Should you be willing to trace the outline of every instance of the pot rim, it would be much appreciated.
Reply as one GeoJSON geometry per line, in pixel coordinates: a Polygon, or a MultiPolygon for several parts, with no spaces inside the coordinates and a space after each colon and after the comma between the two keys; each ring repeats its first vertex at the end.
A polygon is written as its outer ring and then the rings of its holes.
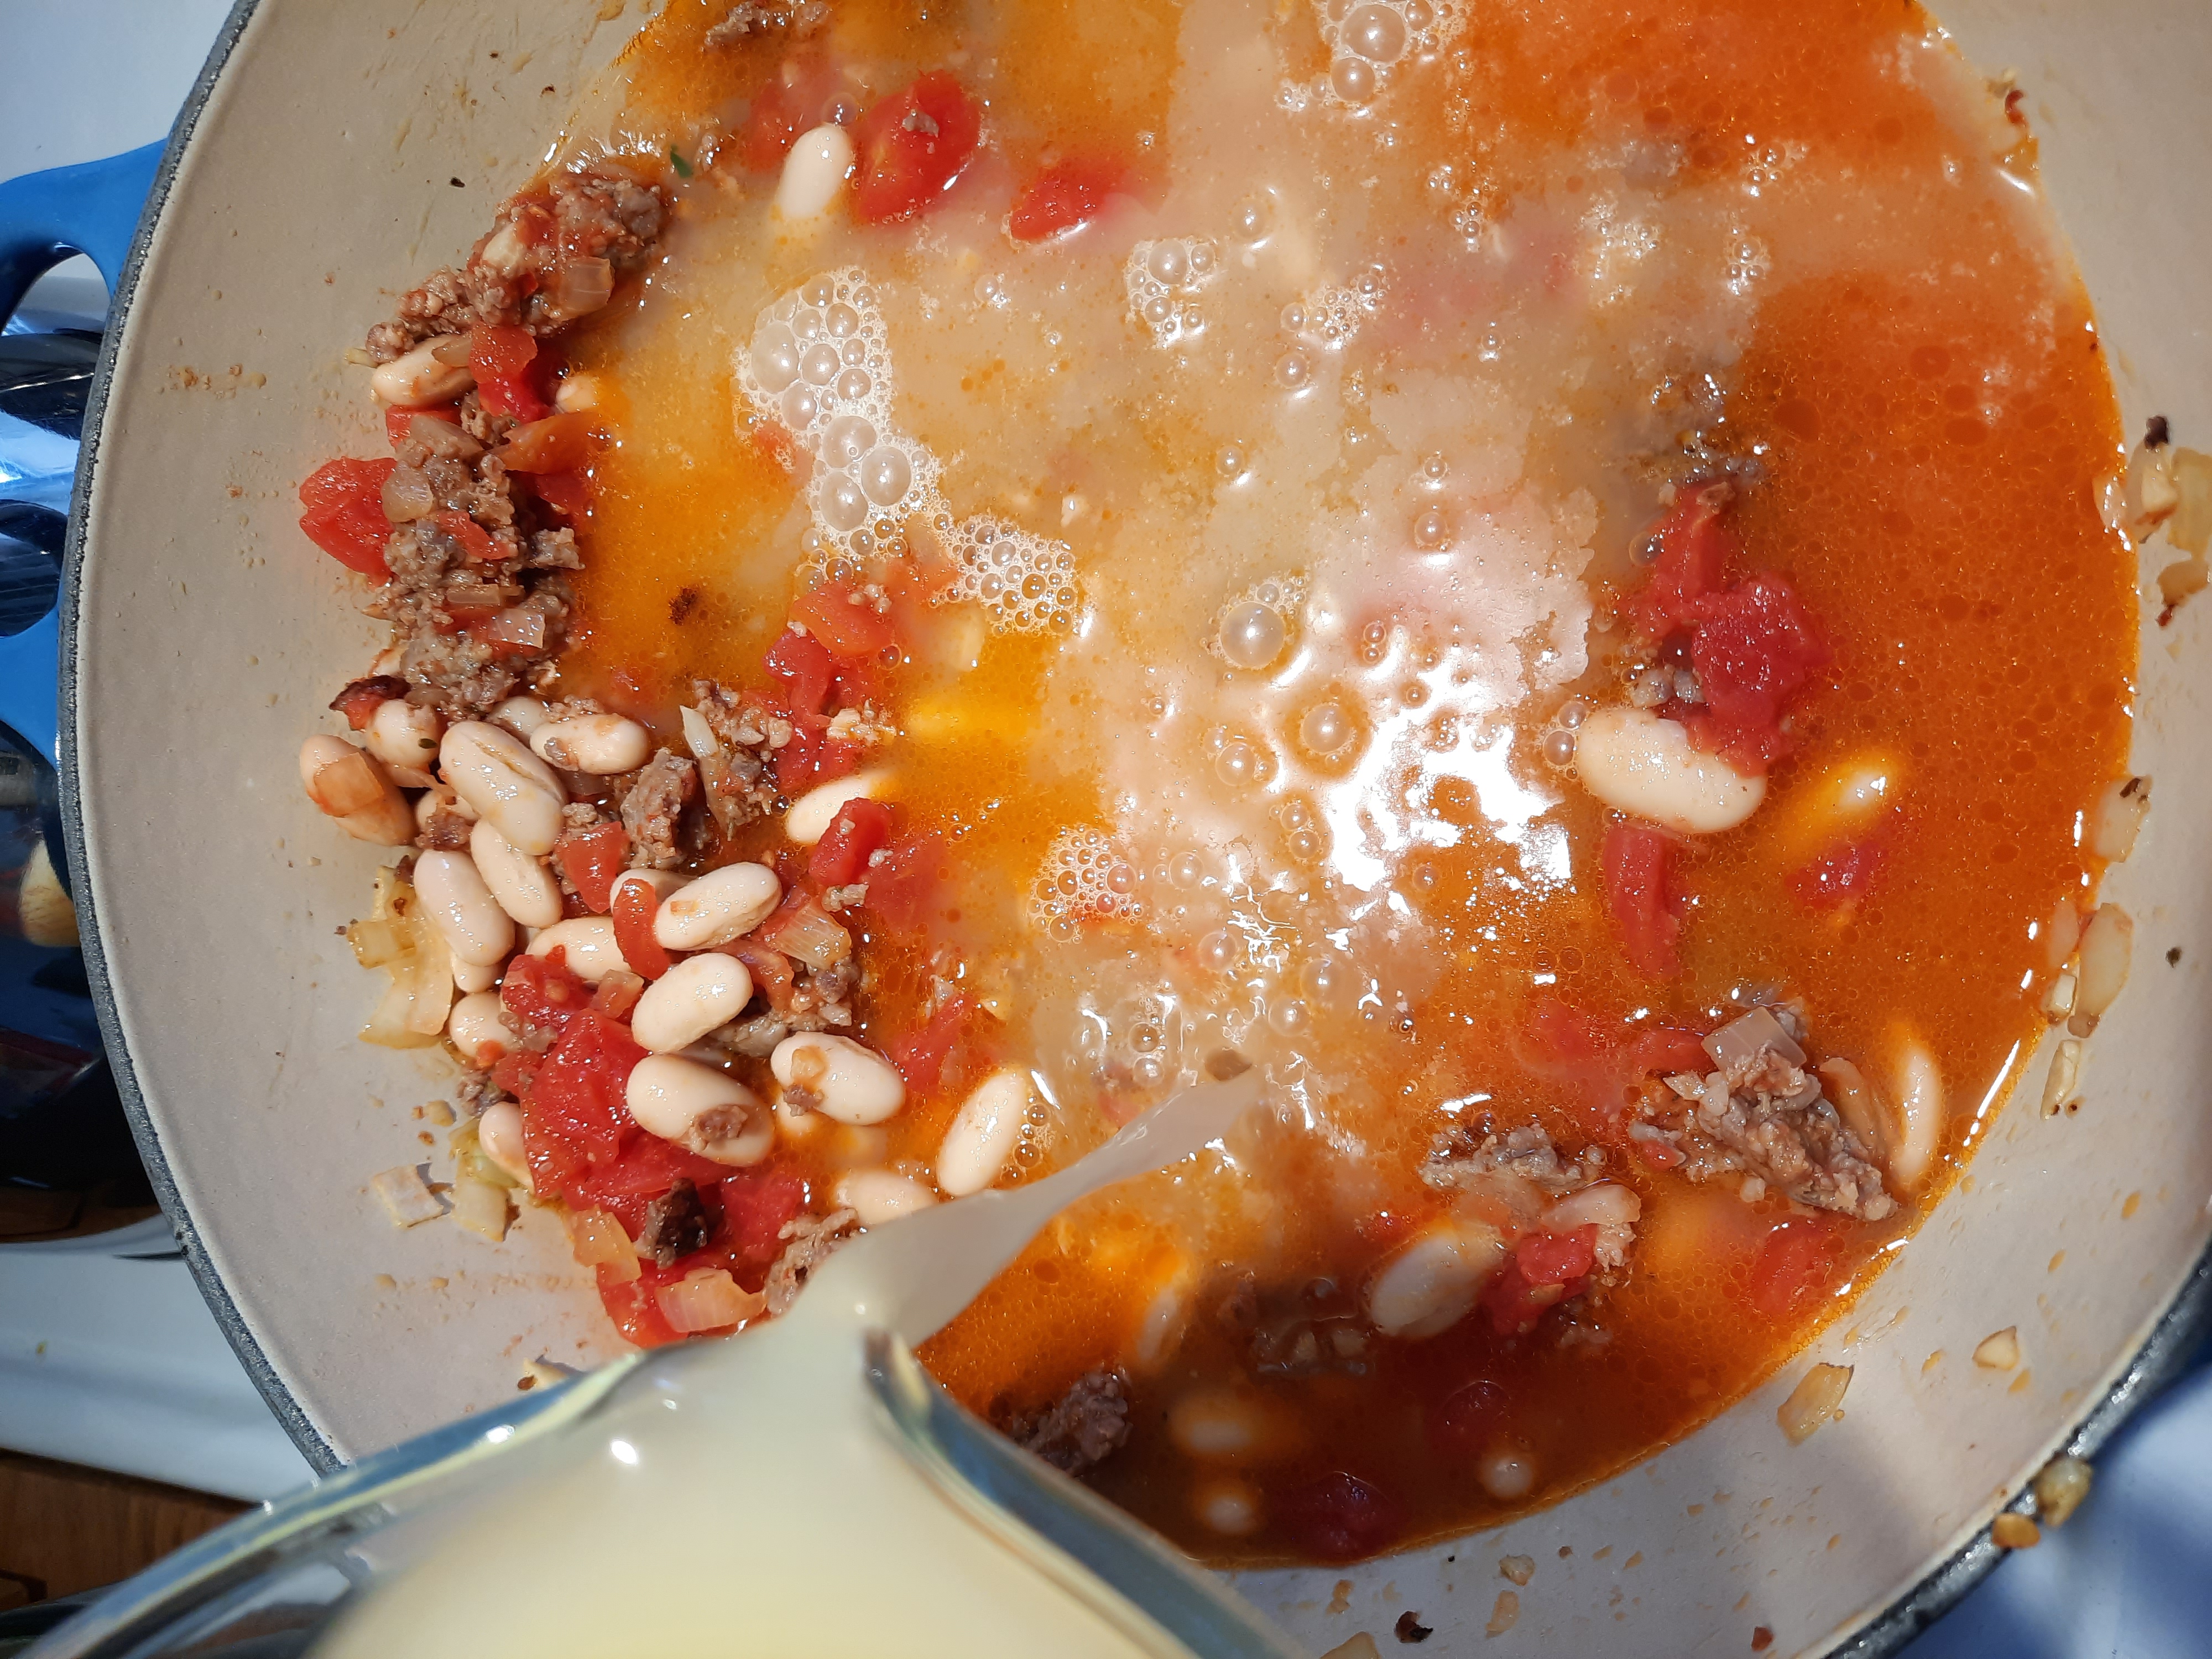
{"type": "MultiPolygon", "coordinates": [[[[111,971],[88,869],[78,763],[77,675],[82,619],[78,598],[87,547],[87,528],[114,366],[142,271],[179,167],[217,82],[262,0],[235,0],[170,133],[115,290],[87,409],[72,496],[58,609],[58,763],[64,845],[88,977],[106,1051],[146,1173],[216,1322],[276,1418],[319,1476],[346,1465],[278,1374],[209,1258],[191,1214],[185,1208],[137,1079],[115,1006],[111,971]]],[[[2212,1245],[2207,1246],[2167,1302],[2114,1382],[2077,1417],[2059,1452],[2091,1460],[2138,1409],[2179,1375],[2212,1325],[2212,1245]]],[[[2004,1553],[1983,1528],[1824,1650],[1837,1659],[1888,1659],[1926,1631],[1983,1580],[2004,1553]]],[[[2008,1510],[2029,1513],[2026,1470],[2008,1510]]]]}

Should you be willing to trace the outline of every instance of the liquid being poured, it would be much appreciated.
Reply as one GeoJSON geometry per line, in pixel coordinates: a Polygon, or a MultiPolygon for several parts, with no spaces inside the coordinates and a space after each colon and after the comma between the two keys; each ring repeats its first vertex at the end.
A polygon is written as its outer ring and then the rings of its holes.
{"type": "MultiPolygon", "coordinates": [[[[928,1210],[857,1239],[822,1267],[790,1315],[738,1337],[646,1355],[602,1407],[514,1456],[496,1486],[443,1518],[410,1561],[377,1584],[313,1650],[331,1659],[527,1652],[544,1659],[638,1652],[721,1651],[738,1638],[749,1653],[1123,1659],[1189,1654],[1193,1648],[1072,1559],[949,1488],[957,1483],[903,1449],[866,1374],[868,1346],[921,1341],[956,1316],[1054,1213],[1102,1187],[1169,1165],[1221,1139],[1259,1093],[1258,1073],[1186,1091],[1078,1164],[1040,1182],[928,1210]]],[[[1159,1574],[1167,1599],[1196,1598],[1236,1620],[1233,1605],[1206,1582],[1169,1567],[1159,1574]]],[[[1234,1652],[1285,1654],[1253,1620],[1234,1652]]]]}

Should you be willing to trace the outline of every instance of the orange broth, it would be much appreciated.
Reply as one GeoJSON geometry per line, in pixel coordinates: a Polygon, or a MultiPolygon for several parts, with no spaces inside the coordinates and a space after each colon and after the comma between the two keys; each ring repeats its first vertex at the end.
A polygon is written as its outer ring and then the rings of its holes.
{"type": "MultiPolygon", "coordinates": [[[[947,67],[987,106],[982,155],[917,220],[775,238],[734,134],[792,46],[775,32],[709,50],[700,37],[724,8],[678,0],[630,52],[630,127],[693,168],[660,263],[624,313],[568,348],[612,386],[566,688],[638,715],[670,741],[692,676],[759,686],[803,557],[796,482],[732,369],[764,306],[818,270],[860,266],[880,289],[907,429],[942,459],[952,511],[991,514],[1072,549],[1086,622],[1065,632],[992,633],[973,604],[938,606],[882,676],[900,823],[945,836],[955,878],[927,936],[866,936],[860,1036],[884,1046],[921,1022],[927,958],[986,1008],[964,1074],[1016,1063],[1047,1091],[1012,1176],[1068,1162],[1226,1047],[1268,1068],[1284,1109],[1202,1162],[1090,1202],[1057,1224],[925,1353],[957,1396],[999,1419],[1044,1406],[1091,1366],[1131,1373],[1133,1435],[1091,1477],[1101,1491],[1204,1556],[1257,1561],[1313,1552],[1277,1510],[1336,1470],[1388,1493],[1397,1543],[1485,1526],[1609,1475],[1724,1408],[1802,1346],[1912,1231],[2000,1108],[2040,1029],[2048,918],[2094,891],[2077,815],[2125,764],[2135,657],[2133,567],[2094,499],[2120,448],[2116,409],[2087,303],[2033,182],[2033,144],[1917,9],[1846,1],[1467,6],[1458,35],[1351,109],[1311,94],[1330,64],[1313,9],[1006,1],[930,9],[852,0],[805,50],[842,66],[860,104],[947,67]],[[1364,1278],[1447,1200],[1419,1179],[1430,1146],[1456,1124],[1540,1125],[1577,1149],[1621,1080],[1541,1053],[1531,1023],[1565,1008],[1607,1044],[1661,1024],[1711,1030],[1749,987],[1795,998],[1815,1050],[1890,1079],[1908,1031],[1938,1057],[1950,1107],[1937,1171],[1887,1221],[1825,1224],[1828,1265],[1793,1300],[1754,1280],[1763,1241],[1805,1207],[1613,1159],[1644,1206],[1627,1269],[1516,1336],[1474,1315],[1428,1341],[1367,1340],[1358,1365],[1259,1378],[1219,1309],[1244,1276],[1325,1321],[1352,1316],[1364,1278]],[[1621,608],[1644,579],[1631,555],[1674,483],[1734,467],[1744,565],[1787,574],[1833,652],[1791,708],[1793,750],[1748,823],[1681,848],[1682,973],[1654,979],[1623,956],[1595,865],[1610,814],[1542,750],[1565,702],[1616,701],[1621,608]],[[1815,801],[1833,768],[1874,756],[1892,779],[1878,884],[1840,910],[1804,905],[1790,877],[1835,840],[1815,801]],[[1332,594],[1346,627],[1305,626],[1272,691],[1200,649],[1220,605],[1269,578],[1332,594]],[[1000,227],[1013,192],[1050,159],[1081,149],[1132,161],[1136,195],[1067,240],[1018,246],[1000,227]],[[1224,274],[1199,291],[1204,321],[1163,349],[1122,301],[1122,261],[1140,239],[1206,235],[1224,274]],[[1087,827],[1107,838],[1140,913],[1054,927],[1028,900],[1057,836],[1087,827]],[[1194,1463],[1166,1428],[1178,1400],[1224,1389],[1255,1405],[1265,1443],[1231,1470],[1194,1463]],[[1474,1441],[1438,1442],[1438,1402],[1474,1379],[1498,1385],[1474,1439],[1522,1447],[1534,1484],[1501,1498],[1471,1477],[1474,1441]],[[1358,764],[1301,754],[1298,718],[1327,695],[1357,708],[1358,764]],[[1434,446],[1455,541],[1438,562],[1417,557],[1418,465],[1434,446]],[[1348,338],[1289,334],[1279,311],[1334,283],[1352,295],[1348,338]],[[1202,1495],[1237,1481],[1259,1518],[1238,1534],[1205,1523],[1202,1495]],[[1232,787],[1220,757],[1239,741],[1261,754],[1260,784],[1232,787]],[[1239,240],[1239,198],[1267,207],[1265,234],[1239,240]],[[1326,850],[1301,860],[1291,840],[1318,819],[1326,850]],[[1357,994],[1314,993],[1322,957],[1357,994]],[[1363,841],[1362,800],[1390,819],[1363,841]]],[[[928,1167],[960,1091],[925,1092],[879,1133],[824,1126],[780,1152],[823,1191],[845,1166],[928,1167]]],[[[775,856],[775,822],[720,856],[775,856]]]]}

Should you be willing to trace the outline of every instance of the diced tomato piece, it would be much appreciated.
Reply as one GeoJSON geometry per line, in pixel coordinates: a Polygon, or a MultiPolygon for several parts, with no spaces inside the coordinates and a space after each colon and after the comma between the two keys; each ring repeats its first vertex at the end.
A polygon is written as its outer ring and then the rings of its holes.
{"type": "Polygon", "coordinates": [[[467,513],[456,509],[443,509],[432,515],[432,521],[459,544],[468,560],[477,562],[489,562],[497,556],[497,548],[491,537],[467,513]]]}
{"type": "Polygon", "coordinates": [[[1674,846],[1663,833],[1644,825],[1620,823],[1608,827],[1602,845],[1601,860],[1610,915],[1630,963],[1643,975],[1670,977],[1680,970],[1676,941],[1682,924],[1670,890],[1670,866],[1674,846]]]}
{"type": "Polygon", "coordinates": [[[786,683],[790,712],[795,715],[819,715],[837,672],[837,663],[820,641],[810,635],[787,630],[769,650],[763,662],[769,674],[786,683]]]}
{"type": "Polygon", "coordinates": [[[1017,241],[1033,242],[1073,230],[1101,214],[1109,197],[1122,188],[1128,169],[1119,161],[1097,156],[1072,156],[1060,161],[1038,176],[1018,198],[1008,217],[1008,232],[1017,241]]]}
{"type": "Polygon", "coordinates": [[[589,829],[566,830],[556,842],[553,855],[592,915],[607,915],[611,907],[611,886],[626,866],[630,839],[621,823],[607,823],[589,829]]]}
{"type": "Polygon", "coordinates": [[[470,332],[468,364],[477,380],[514,379],[524,374],[539,354],[537,337],[521,327],[481,324],[470,332]]]}
{"type": "Polygon", "coordinates": [[[483,408],[490,414],[506,416],[523,423],[536,423],[550,415],[553,406],[543,398],[527,378],[520,377],[513,379],[486,378],[478,380],[477,388],[483,408]]]}
{"type": "Polygon", "coordinates": [[[906,836],[886,846],[883,860],[870,868],[866,915],[871,927],[882,927],[905,933],[919,932],[940,917],[947,905],[946,889],[951,868],[944,841],[933,833],[906,836]]]}
{"type": "Polygon", "coordinates": [[[576,471],[589,465],[596,439],[589,413],[579,410],[528,417],[528,423],[513,428],[496,454],[509,471],[538,475],[576,471]]]}
{"type": "Polygon", "coordinates": [[[1753,1261],[1745,1293],[1753,1310],[1771,1319],[1783,1319],[1801,1311],[1832,1285],[1839,1264],[1840,1243],[1831,1224],[1814,1218],[1793,1218],[1770,1231],[1753,1261]]]}
{"type": "Polygon", "coordinates": [[[600,1209],[612,1214],[634,1238],[641,1230],[647,1204],[670,1191],[680,1179],[691,1182],[711,1207],[727,1170],[680,1146],[641,1130],[629,1136],[617,1158],[577,1174],[562,1191],[571,1210],[600,1209]]]}
{"type": "Polygon", "coordinates": [[[790,1170],[771,1166],[735,1173],[725,1172],[719,1187],[723,1222],[720,1242],[740,1263],[757,1267],[770,1265],[782,1252],[788,1242],[782,1237],[783,1227],[806,1212],[809,1191],[804,1178],[790,1170]]]}
{"type": "Polygon", "coordinates": [[[642,880],[628,884],[612,895],[612,916],[617,944],[629,968],[649,981],[665,975],[677,959],[653,937],[653,921],[659,903],[652,887],[642,880]]]}
{"type": "Polygon", "coordinates": [[[572,471],[544,473],[535,477],[532,488],[538,499],[556,513],[574,523],[591,514],[596,497],[589,473],[572,471]]]}
{"type": "Polygon", "coordinates": [[[1595,1225],[1586,1225],[1563,1235],[1535,1233],[1521,1239],[1508,1262],[1486,1288],[1481,1300],[1498,1334],[1510,1334],[1530,1330],[1547,1310],[1577,1291],[1595,1265],[1595,1225]]]}
{"type": "Polygon", "coordinates": [[[869,858],[888,841],[893,823],[892,810],[885,804],[865,798],[847,800],[812,850],[809,861],[809,878],[818,890],[842,887],[861,880],[866,873],[869,858]]]}
{"type": "Polygon", "coordinates": [[[405,696],[409,684],[398,676],[375,676],[349,682],[328,707],[345,716],[351,730],[359,731],[365,729],[384,702],[405,696]]]}
{"type": "Polygon", "coordinates": [[[1686,1155],[1677,1146],[1666,1139],[1638,1136],[1631,1134],[1630,1144],[1635,1154],[1650,1168],[1662,1170],[1678,1167],[1687,1161],[1686,1155]]]}
{"type": "Polygon", "coordinates": [[[681,1341],[684,1335],[670,1324],[659,1307],[656,1293],[659,1286],[657,1276],[647,1273],[629,1281],[617,1281],[609,1267],[597,1268],[599,1295],[609,1317],[624,1339],[640,1348],[653,1348],[681,1341]]]}
{"type": "Polygon", "coordinates": [[[525,1146],[536,1185],[541,1191],[561,1192],[593,1168],[615,1163],[627,1141],[639,1133],[624,1104],[624,1089],[629,1072],[645,1054],[623,1026],[585,1009],[570,1015],[557,1042],[538,1071],[522,1103],[525,1146]]]}
{"type": "Polygon", "coordinates": [[[301,484],[299,495],[307,510],[299,521],[302,531],[317,545],[348,568],[381,581],[390,578],[384,554],[393,528],[382,507],[382,488],[398,465],[394,458],[362,460],[342,457],[325,463],[301,484]]]}
{"type": "Polygon", "coordinates": [[[801,595],[790,608],[793,619],[801,624],[834,656],[847,659],[872,658],[896,641],[896,635],[888,617],[878,613],[868,603],[855,599],[850,588],[843,584],[823,584],[801,595]]]}
{"type": "Polygon", "coordinates": [[[787,58],[776,75],[754,97],[741,138],[740,153],[744,167],[757,173],[777,171],[799,135],[817,124],[817,117],[834,88],[835,76],[826,64],[812,58],[787,58]]]}
{"type": "Polygon", "coordinates": [[[1692,661],[1702,689],[1705,702],[1681,716],[1698,746],[1719,754],[1745,773],[1762,774],[1792,746],[1780,726],[1786,702],[1832,658],[1809,613],[1786,578],[1764,572],[1722,593],[1707,595],[1698,602],[1698,623],[1691,645],[1692,661]]]}
{"type": "Polygon", "coordinates": [[[413,418],[421,416],[459,425],[459,414],[455,406],[448,404],[427,407],[390,406],[384,411],[388,441],[396,446],[410,438],[413,418]]]}
{"type": "Polygon", "coordinates": [[[1790,874],[1787,883],[1796,897],[1810,908],[1827,912],[1855,904],[1866,896],[1876,881],[1886,857],[1881,841],[1869,837],[1852,841],[1824,854],[1790,874]]]}
{"type": "Polygon", "coordinates": [[[526,1095],[544,1060],[544,1055],[520,1050],[510,1050],[501,1056],[492,1066],[490,1074],[493,1084],[502,1091],[519,1098],[526,1095]]]}
{"type": "Polygon", "coordinates": [[[902,92],[879,100],[863,115],[853,131],[858,159],[852,195],[855,214],[864,223],[880,224],[909,218],[946,191],[973,158],[981,134],[981,110],[949,73],[936,71],[922,76],[902,92]]]}
{"type": "Polygon", "coordinates": [[[514,957],[506,969],[500,992],[502,1005],[521,1024],[561,1030],[574,1014],[589,1006],[592,988],[566,966],[564,950],[543,957],[523,954],[514,957]]]}
{"type": "Polygon", "coordinates": [[[1626,1054],[1628,1071],[1637,1079],[1694,1072],[1702,1073],[1709,1068],[1710,1060],[1698,1033],[1677,1028],[1658,1027],[1642,1031],[1628,1046],[1626,1054]]]}
{"type": "Polygon", "coordinates": [[[1330,1561],[1347,1561],[1380,1553],[1395,1540],[1404,1526],[1402,1508],[1378,1486],[1342,1471],[1334,1471],[1285,1494],[1278,1508],[1278,1521],[1289,1537],[1308,1555],[1330,1561]]]}
{"type": "Polygon", "coordinates": [[[923,1095],[938,1087],[954,1050],[971,1026],[978,1010],[964,998],[957,994],[947,999],[921,1029],[890,1044],[888,1054],[910,1091],[923,1095]]]}
{"type": "Polygon", "coordinates": [[[1628,613],[1638,634],[1656,642],[1698,622],[1697,602],[1722,586],[1723,567],[1735,545],[1723,516],[1733,496],[1733,485],[1723,482],[1681,490],[1654,534],[1659,554],[1645,586],[1629,602],[1628,613]]]}
{"type": "Polygon", "coordinates": [[[1427,1437],[1435,1449],[1459,1459],[1473,1459],[1486,1449],[1498,1437],[1506,1419],[1510,1397],[1502,1385],[1487,1378],[1477,1378],[1460,1385],[1432,1405],[1426,1418],[1427,1437]]]}

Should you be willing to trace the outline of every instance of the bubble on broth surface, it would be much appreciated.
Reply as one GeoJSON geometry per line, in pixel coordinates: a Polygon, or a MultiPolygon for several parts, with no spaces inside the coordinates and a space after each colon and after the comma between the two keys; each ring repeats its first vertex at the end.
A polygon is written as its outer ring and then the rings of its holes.
{"type": "Polygon", "coordinates": [[[1460,32],[1462,19],[1459,0],[1315,0],[1316,20],[1330,58],[1328,70],[1312,84],[1311,92],[1328,103],[1357,109],[1370,103],[1385,90],[1394,69],[1443,46],[1460,32]]]}
{"type": "Polygon", "coordinates": [[[1073,626],[1079,601],[1072,551],[1066,544],[1048,540],[991,517],[981,515],[940,532],[957,574],[947,599],[971,600],[982,605],[995,631],[1017,633],[1066,632],[1073,626]]]}
{"type": "Polygon", "coordinates": [[[1285,329],[1322,349],[1340,349],[1355,337],[1364,321],[1375,312],[1382,295],[1382,285],[1380,272],[1364,272],[1356,285],[1328,285],[1313,290],[1285,309],[1282,319],[1285,329]]]}
{"type": "Polygon", "coordinates": [[[1146,909],[1136,892],[1135,868],[1103,830],[1087,826],[1062,830],[1048,847],[1030,891],[1030,915],[1032,924],[1054,938],[1067,939],[1085,922],[1139,918],[1146,909]]]}
{"type": "Polygon", "coordinates": [[[1212,240],[1202,236],[1153,240],[1139,242],[1127,256],[1124,275],[1129,315],[1149,331],[1156,345],[1164,347],[1202,330],[1205,319],[1195,301],[1200,291],[1213,281],[1222,269],[1218,249],[1212,240]]]}
{"type": "Polygon", "coordinates": [[[1306,596],[1306,583],[1302,576],[1267,577],[1230,599],[1216,617],[1212,629],[1204,645],[1210,653],[1234,668],[1249,671],[1264,670],[1279,661],[1292,639],[1296,616],[1306,596]]]}
{"type": "MultiPolygon", "coordinates": [[[[897,385],[885,325],[865,271],[846,266],[808,279],[761,312],[750,341],[735,354],[739,388],[752,416],[781,425],[815,463],[805,489],[812,526],[805,540],[805,572],[823,575],[848,558],[864,559],[890,544],[917,519],[933,526],[954,568],[953,586],[940,599],[976,601],[996,632],[1066,631],[1073,627],[1079,598],[1071,548],[987,515],[956,523],[940,492],[942,465],[933,452],[898,428],[892,408],[897,385]]],[[[1189,276],[1194,260],[1208,271],[1214,268],[1212,246],[1181,242],[1163,264],[1189,276]]]]}

